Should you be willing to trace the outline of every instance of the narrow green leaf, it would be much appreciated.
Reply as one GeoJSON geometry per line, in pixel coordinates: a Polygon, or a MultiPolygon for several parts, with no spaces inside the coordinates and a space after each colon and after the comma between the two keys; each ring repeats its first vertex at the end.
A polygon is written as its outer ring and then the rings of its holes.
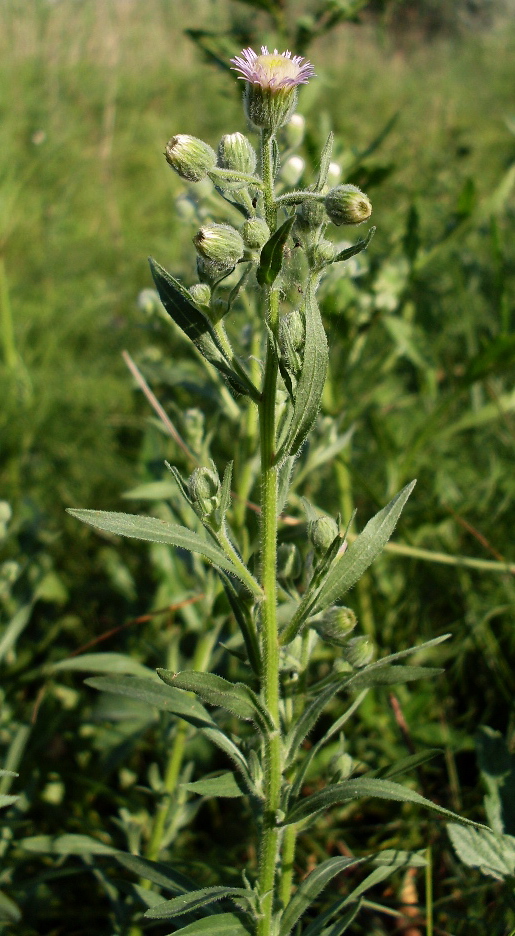
{"type": "Polygon", "coordinates": [[[378,775],[385,779],[390,779],[401,775],[418,767],[437,756],[443,753],[442,749],[432,748],[402,758],[391,765],[383,771],[381,771],[378,775]]]}
{"type": "Polygon", "coordinates": [[[327,860],[322,863],[305,878],[288,904],[282,916],[280,925],[279,936],[288,936],[305,911],[315,900],[329,882],[339,873],[350,866],[360,863],[360,859],[335,857],[327,860]]]}
{"type": "Polygon", "coordinates": [[[249,687],[242,683],[232,683],[212,673],[200,673],[189,671],[179,673],[158,669],[158,675],[168,685],[194,692],[204,701],[212,705],[223,708],[242,719],[254,721],[260,728],[273,729],[273,724],[268,713],[256,695],[249,687]]]}
{"type": "Polygon", "coordinates": [[[155,518],[115,512],[111,512],[82,509],[68,509],[68,513],[80,520],[98,529],[118,535],[141,540],[172,545],[197,553],[214,565],[235,576],[240,579],[239,570],[217,545],[208,541],[185,527],[155,518]]]}
{"type": "Polygon", "coordinates": [[[54,838],[49,835],[32,836],[18,841],[18,845],[25,851],[50,854],[86,856],[93,855],[116,855],[118,850],[86,835],[76,834],[64,834],[54,838]]]}
{"type": "Polygon", "coordinates": [[[16,795],[4,794],[0,794],[0,808],[5,808],[15,803],[20,797],[16,795]]]}
{"type": "Polygon", "coordinates": [[[415,485],[414,481],[407,485],[393,498],[391,502],[370,520],[362,532],[339,559],[334,563],[322,585],[310,613],[315,614],[333,604],[355,584],[383,549],[392,534],[403,508],[415,485]]]}
{"type": "Polygon", "coordinates": [[[196,890],[184,895],[179,896],[167,901],[161,902],[155,906],[150,908],[145,912],[144,917],[152,919],[166,919],[196,911],[208,905],[225,898],[248,899],[252,904],[255,899],[254,893],[248,889],[219,886],[214,886],[196,890]]]}
{"type": "Polygon", "coordinates": [[[255,627],[248,605],[239,596],[229,579],[223,576],[225,592],[237,623],[240,628],[246,648],[248,659],[254,673],[258,676],[261,672],[261,655],[259,642],[255,627]]]}
{"type": "Polygon", "coordinates": [[[296,804],[291,810],[287,816],[285,824],[290,824],[313,817],[334,805],[366,797],[370,797],[400,802],[406,802],[422,806],[441,815],[475,827],[484,828],[478,824],[462,817],[432,802],[414,791],[388,780],[370,779],[365,777],[344,781],[331,785],[320,791],[307,797],[296,804]]]}
{"type": "Polygon", "coordinates": [[[237,798],[245,795],[247,791],[241,787],[234,773],[229,771],[222,774],[216,777],[208,777],[196,782],[182,784],[183,788],[198,795],[202,796],[228,798],[237,798]]]}
{"type": "Polygon", "coordinates": [[[374,686],[402,684],[424,678],[432,678],[444,672],[442,668],[414,666],[385,666],[378,668],[365,668],[350,679],[348,685],[349,688],[369,688],[374,686]]]}
{"type": "Polygon", "coordinates": [[[303,307],[305,319],[305,341],[303,353],[302,368],[298,379],[292,416],[285,438],[281,443],[276,458],[276,463],[281,463],[285,457],[297,455],[316,419],[320,405],[328,368],[328,348],[326,335],[315,295],[316,283],[312,278],[307,287],[303,307]]]}
{"type": "Polygon", "coordinates": [[[113,676],[109,677],[96,677],[85,680],[86,684],[98,690],[135,699],[161,710],[173,713],[196,727],[203,727],[216,728],[217,726],[207,711],[196,698],[180,689],[165,685],[160,681],[152,679],[143,679],[131,676],[113,676]]]}
{"type": "Polygon", "coordinates": [[[256,276],[258,283],[262,286],[272,286],[274,282],[281,270],[284,256],[283,250],[289,235],[295,219],[293,214],[275,231],[263,247],[260,256],[260,262],[256,272],[256,276]]]}
{"type": "Polygon", "coordinates": [[[369,245],[376,231],[376,227],[375,226],[370,229],[365,238],[358,241],[350,247],[344,249],[337,254],[331,262],[333,263],[338,262],[345,261],[365,250],[369,245]]]}
{"type": "Polygon", "coordinates": [[[386,849],[376,853],[371,860],[371,863],[376,866],[386,866],[395,869],[402,867],[427,867],[427,859],[424,852],[417,852],[398,849],[386,849]]]}
{"type": "Polygon", "coordinates": [[[326,926],[327,922],[340,910],[343,904],[348,902],[345,897],[334,902],[329,909],[316,917],[303,932],[303,936],[341,936],[348,928],[357,916],[361,906],[361,901],[358,901],[350,907],[345,914],[329,926],[326,926]]]}
{"type": "Polygon", "coordinates": [[[317,930],[320,934],[320,936],[342,936],[353,922],[358,914],[361,907],[360,903],[355,904],[357,905],[351,907],[341,918],[328,927],[321,931],[317,930]]]}
{"type": "Polygon", "coordinates": [[[114,856],[118,863],[139,877],[150,881],[167,890],[177,894],[186,894],[195,890],[196,884],[185,875],[166,864],[152,861],[136,855],[118,851],[114,856]]]}
{"type": "Polygon", "coordinates": [[[234,913],[222,913],[205,917],[192,923],[187,926],[175,931],[173,935],[180,934],[183,936],[250,936],[251,931],[244,924],[239,916],[234,913]]]}
{"type": "Polygon", "coordinates": [[[143,664],[125,654],[113,652],[82,654],[61,660],[45,667],[45,672],[54,673],[65,671],[73,671],[95,673],[123,674],[146,677],[153,675],[153,671],[148,668],[143,664]]]}
{"type": "Polygon", "coordinates": [[[324,146],[321,154],[320,165],[315,191],[321,193],[326,184],[332,155],[334,140],[334,133],[331,131],[324,146]]]}

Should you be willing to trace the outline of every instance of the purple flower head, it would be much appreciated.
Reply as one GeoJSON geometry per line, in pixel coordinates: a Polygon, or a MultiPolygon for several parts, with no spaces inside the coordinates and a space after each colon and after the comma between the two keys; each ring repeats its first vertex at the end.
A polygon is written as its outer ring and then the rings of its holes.
{"type": "Polygon", "coordinates": [[[269,53],[267,46],[262,46],[260,55],[256,54],[252,48],[244,49],[239,57],[232,58],[233,70],[241,72],[238,77],[271,92],[294,89],[301,84],[307,84],[309,79],[315,75],[313,66],[301,56],[293,56],[288,50],[280,54],[276,48],[273,53],[269,53]]]}

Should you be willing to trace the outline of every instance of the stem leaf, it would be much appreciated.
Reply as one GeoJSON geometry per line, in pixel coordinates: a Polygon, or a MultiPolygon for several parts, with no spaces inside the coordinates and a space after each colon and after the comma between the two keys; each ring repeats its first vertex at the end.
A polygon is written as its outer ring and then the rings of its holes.
{"type": "Polygon", "coordinates": [[[331,131],[324,146],[321,154],[320,165],[315,191],[321,193],[327,181],[327,178],[331,161],[334,141],[334,133],[331,131]]]}
{"type": "Polygon", "coordinates": [[[219,886],[212,886],[193,891],[162,902],[148,909],[144,914],[145,918],[158,919],[167,919],[187,913],[192,913],[219,900],[226,898],[246,899],[253,903],[256,895],[248,889],[219,886]]]}
{"type": "Polygon", "coordinates": [[[207,777],[201,780],[195,782],[183,784],[183,788],[190,792],[196,793],[201,796],[229,798],[236,798],[246,795],[247,791],[240,786],[237,779],[232,771],[228,771],[215,777],[207,777]]]}
{"type": "Polygon", "coordinates": [[[234,913],[220,913],[218,914],[205,917],[175,931],[174,936],[179,933],[183,936],[250,936],[250,931],[244,924],[239,916],[234,913]]]}
{"type": "Polygon", "coordinates": [[[69,509],[68,513],[80,520],[98,529],[111,533],[141,540],[172,545],[199,554],[215,566],[241,579],[241,577],[237,567],[224,553],[218,546],[205,540],[197,534],[180,525],[170,523],[160,519],[116,512],[100,511],[84,509],[69,509]]]}
{"type": "Polygon", "coordinates": [[[149,860],[139,856],[123,852],[118,852],[113,856],[121,865],[141,878],[146,879],[163,888],[177,894],[187,894],[195,889],[196,883],[180,872],[166,864],[149,860]]]}
{"type": "Polygon", "coordinates": [[[359,863],[360,859],[336,857],[323,862],[304,879],[284,911],[280,925],[279,936],[288,936],[305,911],[315,900],[328,883],[345,868],[359,863]]]}
{"type": "Polygon", "coordinates": [[[347,260],[365,250],[370,243],[376,231],[376,227],[372,227],[367,234],[366,237],[358,241],[350,247],[342,250],[335,256],[331,262],[333,263],[347,260]]]}
{"type": "Polygon", "coordinates": [[[171,712],[197,728],[217,728],[216,724],[208,712],[196,698],[179,689],[166,685],[156,679],[146,679],[130,676],[110,676],[106,677],[93,677],[85,681],[87,685],[98,690],[135,699],[163,711],[171,712]]]}
{"type": "Polygon", "coordinates": [[[284,255],[283,250],[289,235],[295,219],[293,214],[276,230],[262,248],[260,256],[260,262],[256,272],[257,283],[262,286],[272,286],[282,267],[284,255]]]}
{"type": "Polygon", "coordinates": [[[256,695],[249,687],[242,683],[232,683],[215,674],[186,671],[179,673],[158,669],[158,674],[163,681],[173,687],[195,692],[203,701],[215,706],[221,707],[242,719],[252,721],[264,730],[273,730],[273,724],[268,713],[256,695]]]}

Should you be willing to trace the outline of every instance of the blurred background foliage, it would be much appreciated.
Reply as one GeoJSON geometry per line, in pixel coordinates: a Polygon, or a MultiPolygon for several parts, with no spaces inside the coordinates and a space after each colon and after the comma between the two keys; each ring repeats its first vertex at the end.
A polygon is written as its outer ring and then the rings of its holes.
{"type": "MultiPolygon", "coordinates": [[[[151,795],[138,785],[166,747],[169,729],[134,711],[101,702],[76,673],[48,668],[76,653],[105,649],[154,668],[166,658],[194,660],[201,644],[203,615],[223,616],[209,573],[197,604],[176,608],[196,592],[191,568],[165,550],[95,536],[65,515],[66,506],[165,511],[164,494],[180,509],[163,467],[163,459],[192,470],[131,378],[120,352],[127,348],[184,437],[198,416],[180,417],[185,406],[203,412],[213,433],[211,453],[221,468],[231,455],[238,421],[216,383],[165,320],[137,305],[137,296],[151,284],[145,256],[153,255],[189,285],[195,280],[192,236],[198,224],[197,205],[161,157],[166,140],[177,132],[191,133],[216,146],[222,133],[245,129],[237,83],[227,73],[227,59],[248,44],[285,45],[312,58],[319,78],[302,92],[300,109],[307,119],[305,183],[311,183],[316,155],[332,127],[344,180],[359,184],[372,198],[377,233],[367,253],[329,277],[321,296],[334,362],[313,443],[303,453],[297,492],[333,515],[358,507],[358,528],[412,476],[420,479],[394,539],[405,555],[387,552],[351,597],[362,626],[382,653],[449,631],[454,638],[437,653],[446,675],[434,683],[368,699],[349,743],[356,758],[384,765],[406,746],[439,745],[446,755],[420,771],[417,783],[424,794],[481,821],[483,788],[475,765],[474,740],[479,725],[493,726],[513,751],[513,620],[514,600],[513,557],[515,419],[515,201],[515,31],[512,3],[492,0],[305,0],[183,0],[1,0],[0,13],[0,497],[11,506],[2,506],[0,663],[4,668],[0,722],[3,765],[21,776],[0,778],[1,791],[21,793],[2,828],[1,927],[21,933],[129,933],[126,912],[102,880],[103,871],[17,848],[16,841],[37,834],[86,833],[130,850],[147,819],[151,795]],[[166,490],[137,487],[166,480],[166,490]],[[103,773],[87,769],[97,758],[103,773]],[[345,445],[334,441],[350,429],[345,445]]],[[[368,804],[357,825],[372,844],[385,827],[399,848],[435,843],[435,911],[442,934],[509,933],[515,924],[511,894],[460,866],[438,824],[423,817],[404,819],[368,804]]],[[[208,804],[188,833],[174,826],[181,858],[199,861],[199,846],[227,865],[241,860],[241,817],[219,804],[208,804]]],[[[301,843],[299,868],[309,868],[322,848],[367,847],[356,835],[356,818],[343,812],[301,843]]],[[[371,909],[355,932],[391,933],[391,919],[371,909]]],[[[189,763],[207,766],[212,753],[191,748],[189,763]]],[[[203,665],[218,665],[221,651],[203,647],[203,665]]],[[[284,525],[283,539],[302,538],[305,527],[284,525]]],[[[240,310],[229,325],[247,339],[240,310]]]]}

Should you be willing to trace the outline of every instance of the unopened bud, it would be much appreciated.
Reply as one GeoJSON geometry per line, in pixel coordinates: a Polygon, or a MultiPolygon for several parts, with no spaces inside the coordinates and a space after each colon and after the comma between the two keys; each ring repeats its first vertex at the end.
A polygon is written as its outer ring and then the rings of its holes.
{"type": "Polygon", "coordinates": [[[296,109],[298,98],[298,92],[296,87],[283,87],[276,91],[268,87],[263,87],[259,84],[246,82],[244,96],[244,107],[245,113],[251,124],[258,129],[264,129],[275,131],[286,124],[290,119],[296,109]]]}
{"type": "Polygon", "coordinates": [[[184,134],[179,134],[171,138],[166,147],[165,157],[168,163],[182,178],[192,182],[199,182],[206,177],[208,171],[216,167],[216,155],[213,149],[203,141],[195,137],[184,134]]]}
{"type": "Polygon", "coordinates": [[[252,175],[256,167],[257,159],[257,155],[251,143],[242,133],[237,132],[232,134],[227,134],[223,136],[219,144],[218,151],[218,167],[241,172],[245,174],[252,175]]]}
{"type": "Polygon", "coordinates": [[[202,258],[211,263],[218,272],[231,270],[242,257],[244,252],[244,245],[242,237],[236,229],[229,225],[212,223],[201,227],[193,239],[194,245],[202,258]]]}
{"type": "Polygon", "coordinates": [[[326,217],[324,202],[311,198],[307,198],[297,209],[295,226],[301,232],[308,232],[319,227],[326,217]]]}
{"type": "Polygon", "coordinates": [[[219,505],[220,499],[220,482],[218,474],[213,464],[213,468],[201,467],[195,469],[189,478],[187,483],[190,496],[193,503],[200,511],[205,516],[210,516],[219,505]]]}
{"type": "Polygon", "coordinates": [[[303,116],[299,114],[293,114],[293,115],[283,129],[284,134],[287,147],[291,149],[297,148],[303,141],[305,129],[305,120],[303,116]]]}
{"type": "Polygon", "coordinates": [[[373,656],[373,644],[369,637],[363,635],[351,639],[346,644],[342,651],[345,659],[351,666],[358,669],[367,665],[371,660],[373,656]]]}
{"type": "Polygon", "coordinates": [[[335,539],[339,532],[338,526],[333,518],[328,516],[324,516],[315,520],[309,521],[307,527],[308,537],[314,549],[316,554],[321,555],[325,553],[335,539]]]}
{"type": "Polygon", "coordinates": [[[204,283],[198,283],[190,287],[189,291],[196,304],[198,305],[209,306],[211,295],[211,290],[208,284],[204,283]]]}
{"type": "Polygon", "coordinates": [[[337,226],[345,224],[358,224],[365,221],[372,215],[372,205],[366,194],[361,191],[358,187],[351,184],[337,186],[329,191],[325,198],[325,207],[330,220],[337,226]]]}
{"type": "Polygon", "coordinates": [[[330,763],[330,767],[333,782],[340,782],[349,778],[354,770],[354,762],[352,758],[349,754],[344,752],[332,759],[330,763]]]}
{"type": "Polygon", "coordinates": [[[242,234],[245,245],[251,249],[260,249],[267,242],[270,237],[270,230],[267,224],[263,219],[257,218],[251,218],[244,223],[242,230],[242,234]]]}
{"type": "Polygon", "coordinates": [[[336,253],[334,245],[331,241],[323,240],[313,246],[310,257],[313,268],[317,270],[323,269],[325,266],[333,261],[336,253]]]}
{"type": "Polygon", "coordinates": [[[305,325],[303,317],[300,310],[292,310],[281,318],[279,329],[279,345],[282,352],[287,355],[289,348],[297,352],[301,350],[304,344],[305,338],[305,325]]]}
{"type": "Polygon", "coordinates": [[[294,580],[298,578],[301,572],[301,559],[299,551],[297,547],[294,543],[283,543],[279,545],[277,555],[277,575],[280,580],[294,580]]]}
{"type": "Polygon", "coordinates": [[[322,639],[333,645],[342,646],[348,644],[348,637],[355,627],[357,623],[356,615],[352,609],[342,606],[335,606],[326,611],[321,618],[313,623],[314,628],[322,639]]]}

